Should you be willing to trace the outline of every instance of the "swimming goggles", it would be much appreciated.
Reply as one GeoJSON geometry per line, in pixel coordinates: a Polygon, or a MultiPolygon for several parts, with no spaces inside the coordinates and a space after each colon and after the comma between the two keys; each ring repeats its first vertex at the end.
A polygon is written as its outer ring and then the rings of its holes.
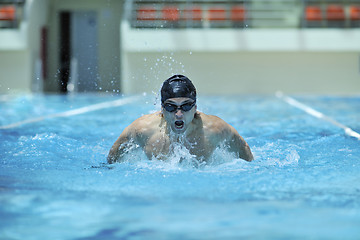
{"type": "Polygon", "coordinates": [[[164,107],[166,111],[170,112],[174,112],[178,110],[179,109],[186,112],[191,110],[195,104],[197,102],[188,102],[190,103],[186,103],[182,105],[178,106],[174,104],[168,103],[163,104],[163,108],[164,107]]]}

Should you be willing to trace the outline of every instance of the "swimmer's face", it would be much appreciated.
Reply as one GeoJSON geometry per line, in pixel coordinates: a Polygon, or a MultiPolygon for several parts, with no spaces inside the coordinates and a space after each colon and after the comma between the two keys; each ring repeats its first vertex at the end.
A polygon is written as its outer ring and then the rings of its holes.
{"type": "Polygon", "coordinates": [[[172,131],[178,134],[184,133],[192,121],[196,112],[196,106],[195,101],[189,98],[170,98],[163,103],[162,110],[164,117],[168,124],[170,124],[172,131]]]}

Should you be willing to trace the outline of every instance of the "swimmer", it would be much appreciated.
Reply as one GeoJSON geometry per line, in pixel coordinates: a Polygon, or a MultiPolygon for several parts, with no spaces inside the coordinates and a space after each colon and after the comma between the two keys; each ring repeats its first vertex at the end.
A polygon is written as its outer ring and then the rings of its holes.
{"type": "Polygon", "coordinates": [[[200,161],[207,161],[217,147],[222,144],[231,152],[235,153],[236,157],[249,161],[253,161],[253,156],[251,150],[246,142],[233,127],[218,117],[197,111],[196,98],[196,89],[190,80],[186,77],[182,75],[175,75],[164,81],[161,90],[161,111],[142,116],[136,120],[123,131],[112,147],[107,158],[108,163],[121,162],[131,144],[135,144],[142,148],[149,159],[157,158],[155,159],[165,160],[171,154],[172,148],[172,143],[179,143],[183,146],[194,156],[200,161]]]}

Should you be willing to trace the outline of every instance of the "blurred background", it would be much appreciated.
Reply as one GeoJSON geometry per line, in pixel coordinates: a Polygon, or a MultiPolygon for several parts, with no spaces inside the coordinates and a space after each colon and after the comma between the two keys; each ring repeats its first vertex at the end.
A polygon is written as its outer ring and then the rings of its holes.
{"type": "Polygon", "coordinates": [[[360,94],[360,0],[299,0],[191,1],[182,0],[170,1],[72,0],[0,0],[0,94],[31,92],[62,93],[91,92],[125,94],[158,92],[162,82],[173,74],[185,74],[192,80],[201,94],[272,94],[279,89],[288,93],[331,94],[360,94]]]}

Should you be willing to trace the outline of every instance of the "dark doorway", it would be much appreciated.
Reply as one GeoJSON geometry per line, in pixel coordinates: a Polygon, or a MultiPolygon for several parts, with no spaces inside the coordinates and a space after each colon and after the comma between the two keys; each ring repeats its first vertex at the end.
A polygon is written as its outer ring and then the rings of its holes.
{"type": "Polygon", "coordinates": [[[98,91],[99,89],[98,85],[100,80],[98,68],[98,56],[97,15],[95,11],[68,11],[60,13],[60,31],[59,35],[60,49],[60,91],[64,93],[68,92],[79,92],[98,91]]]}
{"type": "Polygon", "coordinates": [[[60,44],[59,48],[60,54],[60,65],[59,70],[60,88],[60,92],[65,93],[67,92],[67,86],[69,81],[70,73],[71,50],[71,13],[69,12],[60,12],[60,30],[59,35],[60,39],[59,40],[60,44]]]}

